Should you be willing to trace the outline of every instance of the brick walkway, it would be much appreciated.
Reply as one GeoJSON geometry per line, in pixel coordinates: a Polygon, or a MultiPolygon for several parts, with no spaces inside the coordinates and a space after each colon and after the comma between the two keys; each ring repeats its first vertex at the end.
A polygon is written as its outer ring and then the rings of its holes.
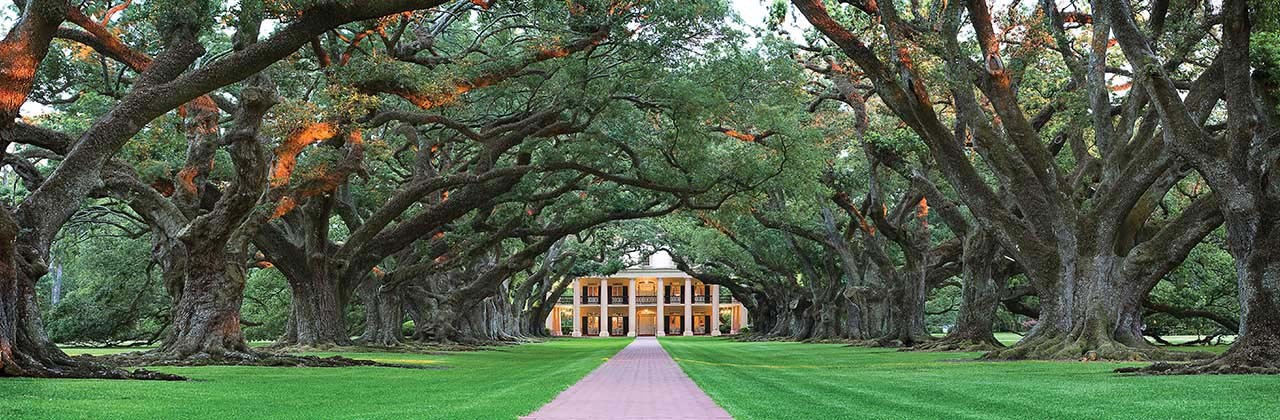
{"type": "Polygon", "coordinates": [[[731,419],[728,413],[717,405],[687,377],[653,337],[638,337],[628,346],[580,381],[559,395],[554,400],[522,420],[606,419],[731,419]]]}

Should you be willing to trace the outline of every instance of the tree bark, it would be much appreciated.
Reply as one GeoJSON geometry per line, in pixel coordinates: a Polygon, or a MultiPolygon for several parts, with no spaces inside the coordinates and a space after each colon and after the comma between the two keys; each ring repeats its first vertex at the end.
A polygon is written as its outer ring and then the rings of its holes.
{"type": "Polygon", "coordinates": [[[1005,347],[994,336],[992,329],[999,303],[1000,292],[1004,287],[1008,277],[997,269],[996,259],[1003,258],[994,240],[980,230],[975,230],[966,238],[963,259],[962,300],[958,313],[955,327],[941,340],[928,347],[932,350],[961,351],[987,351],[1005,347]]]}
{"type": "Polygon", "coordinates": [[[298,278],[289,278],[290,289],[292,294],[288,332],[281,342],[293,345],[308,347],[317,347],[351,345],[342,317],[335,284],[325,276],[315,275],[298,278]]]}
{"type": "Polygon", "coordinates": [[[204,252],[188,256],[187,267],[180,296],[171,310],[171,324],[169,333],[159,351],[169,354],[178,359],[198,358],[243,359],[251,358],[251,352],[241,332],[240,314],[246,275],[244,264],[239,261],[228,261],[223,252],[204,252]]]}
{"type": "Polygon", "coordinates": [[[365,307],[366,316],[365,330],[359,341],[365,344],[379,346],[396,346],[401,344],[403,340],[403,333],[404,307],[398,291],[389,287],[384,287],[376,276],[369,276],[358,290],[365,307]]]}

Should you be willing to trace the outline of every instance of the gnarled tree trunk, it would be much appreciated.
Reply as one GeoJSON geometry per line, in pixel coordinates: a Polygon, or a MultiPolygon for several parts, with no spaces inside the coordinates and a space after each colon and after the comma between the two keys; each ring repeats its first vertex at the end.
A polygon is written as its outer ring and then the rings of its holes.
{"type": "Polygon", "coordinates": [[[292,298],[290,304],[290,316],[286,334],[279,342],[306,347],[320,347],[352,344],[342,318],[336,285],[325,276],[317,275],[295,278],[290,276],[289,281],[292,298]]]}
{"type": "Polygon", "coordinates": [[[992,329],[999,303],[1000,292],[1004,289],[1008,275],[999,271],[996,259],[1001,258],[998,247],[993,239],[978,229],[965,238],[963,261],[962,301],[958,311],[955,327],[941,340],[925,345],[921,350],[962,351],[987,351],[1005,347],[994,336],[992,329]]]}
{"type": "Polygon", "coordinates": [[[365,307],[365,330],[359,341],[367,345],[386,346],[395,346],[401,344],[403,340],[403,323],[405,312],[399,291],[393,288],[383,286],[377,276],[369,276],[358,290],[365,307]]]}
{"type": "Polygon", "coordinates": [[[171,310],[171,326],[163,345],[158,350],[180,359],[195,357],[228,358],[249,358],[251,352],[241,331],[240,314],[246,275],[246,270],[242,262],[228,260],[220,248],[217,252],[205,252],[188,255],[185,274],[182,289],[171,310]]]}

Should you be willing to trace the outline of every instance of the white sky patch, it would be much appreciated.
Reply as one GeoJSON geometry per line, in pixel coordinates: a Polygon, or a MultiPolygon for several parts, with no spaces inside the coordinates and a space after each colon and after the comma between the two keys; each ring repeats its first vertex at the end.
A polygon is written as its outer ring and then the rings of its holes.
{"type": "MultiPolygon", "coordinates": [[[[736,12],[748,28],[743,29],[753,28],[762,30],[766,27],[769,14],[769,5],[773,2],[769,0],[730,0],[731,6],[736,12]]],[[[796,43],[802,43],[804,32],[812,26],[791,7],[788,1],[787,6],[787,15],[781,27],[782,35],[796,43]]],[[[758,41],[753,39],[750,43],[754,44],[758,41]]]]}

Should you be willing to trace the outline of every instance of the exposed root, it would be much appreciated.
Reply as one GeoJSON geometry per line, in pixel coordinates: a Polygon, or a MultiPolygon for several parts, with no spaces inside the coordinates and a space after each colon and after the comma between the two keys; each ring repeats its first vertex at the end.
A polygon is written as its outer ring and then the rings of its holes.
{"type": "Polygon", "coordinates": [[[149,351],[100,356],[83,356],[101,363],[120,366],[249,366],[272,367],[348,367],[367,366],[418,369],[432,369],[437,367],[415,365],[382,363],[370,360],[353,359],[340,356],[321,357],[259,352],[231,352],[219,354],[200,353],[183,357],[174,353],[159,351],[149,351]]]}
{"type": "Polygon", "coordinates": [[[0,363],[4,368],[0,373],[0,377],[7,376],[24,377],[74,379],[116,379],[180,381],[188,378],[177,375],[143,369],[136,369],[132,371],[111,366],[95,360],[91,357],[60,357],[56,363],[45,364],[31,363],[17,363],[11,360],[7,360],[0,363]]]}
{"type": "Polygon", "coordinates": [[[915,346],[900,349],[900,351],[955,352],[988,352],[998,350],[1006,346],[992,338],[988,339],[979,339],[963,337],[951,337],[949,336],[942,339],[919,344],[915,346]]]}
{"type": "Polygon", "coordinates": [[[1125,344],[1111,338],[1094,336],[1090,337],[1078,336],[1074,338],[1065,334],[1041,334],[1028,337],[1011,347],[994,350],[982,356],[983,360],[1067,360],[1090,361],[1183,361],[1213,357],[1213,353],[1171,351],[1144,343],[1134,346],[1125,344]]]}
{"type": "MultiPolygon", "coordinates": [[[[393,346],[367,345],[339,346],[330,345],[317,347],[309,346],[298,346],[272,347],[273,352],[282,353],[334,352],[343,353],[368,353],[372,352],[383,353],[426,354],[440,354],[448,352],[459,352],[485,350],[495,346],[486,345],[482,346],[453,343],[437,343],[406,342],[393,346]]],[[[503,343],[502,346],[511,345],[511,343],[503,343]]]]}
{"type": "Polygon", "coordinates": [[[1207,374],[1266,374],[1271,375],[1280,374],[1280,339],[1243,339],[1222,355],[1211,360],[1191,363],[1158,363],[1144,367],[1134,367],[1115,369],[1116,373],[1128,373],[1144,375],[1184,375],[1207,374]]]}
{"type": "MultiPolygon", "coordinates": [[[[904,345],[904,342],[896,335],[887,335],[876,338],[861,340],[856,340],[850,341],[849,347],[871,347],[894,348],[909,348],[913,346],[904,345]]],[[[916,336],[911,339],[913,345],[917,346],[936,341],[936,338],[925,336],[916,336]]]]}

